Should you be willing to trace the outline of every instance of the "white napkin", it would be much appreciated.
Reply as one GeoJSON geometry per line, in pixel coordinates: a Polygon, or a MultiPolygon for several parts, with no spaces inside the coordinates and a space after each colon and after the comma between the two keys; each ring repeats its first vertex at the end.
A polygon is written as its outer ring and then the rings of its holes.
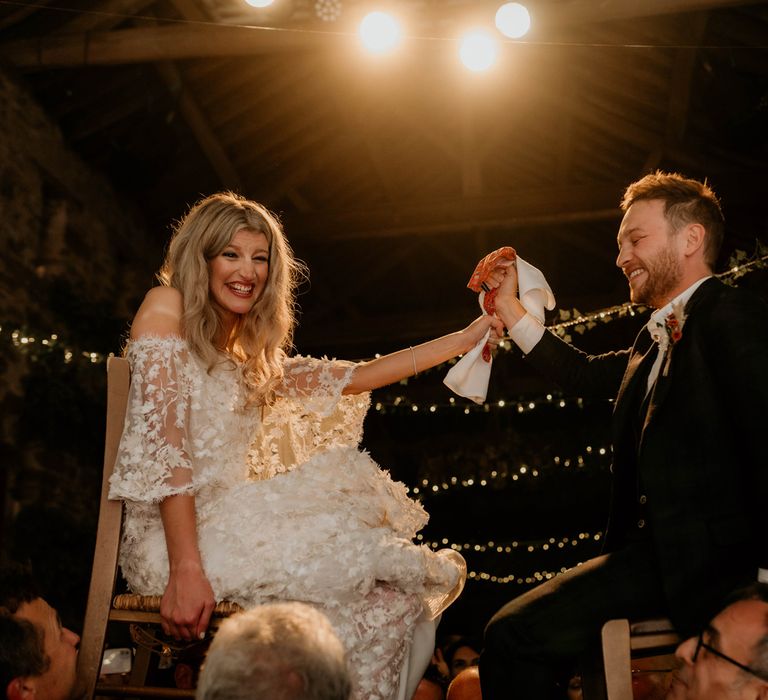
{"type": "MultiPolygon", "coordinates": [[[[482,350],[490,335],[490,329],[480,342],[450,369],[444,380],[444,384],[457,394],[480,404],[485,402],[490,378],[492,360],[487,363],[482,357],[482,350]]],[[[551,310],[555,307],[555,297],[542,272],[538,269],[517,256],[517,265],[519,296],[521,303],[526,310],[541,322],[544,322],[544,309],[551,310]]],[[[477,296],[484,315],[483,300],[486,293],[482,292],[477,296]]]]}

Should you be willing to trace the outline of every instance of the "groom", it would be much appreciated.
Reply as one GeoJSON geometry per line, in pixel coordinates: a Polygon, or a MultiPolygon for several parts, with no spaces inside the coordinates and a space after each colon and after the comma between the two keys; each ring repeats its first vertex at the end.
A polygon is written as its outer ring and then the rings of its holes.
{"type": "Polygon", "coordinates": [[[484,700],[514,697],[520,700],[548,698],[557,666],[582,652],[597,636],[602,623],[613,617],[669,616],[682,636],[694,635],[711,618],[728,592],[757,578],[768,581],[768,445],[764,436],[768,408],[768,306],[745,291],[727,286],[711,276],[725,228],[717,197],[705,183],[658,171],[628,186],[621,205],[624,215],[617,238],[619,252],[616,262],[628,280],[631,301],[657,309],[631,349],[590,357],[559,339],[523,310],[517,296],[517,274],[512,263],[496,269],[488,283],[498,289],[495,309],[529,362],[568,391],[583,397],[616,397],[612,428],[614,456],[611,507],[604,554],[549,581],[505,605],[489,622],[480,668],[484,700]]]}

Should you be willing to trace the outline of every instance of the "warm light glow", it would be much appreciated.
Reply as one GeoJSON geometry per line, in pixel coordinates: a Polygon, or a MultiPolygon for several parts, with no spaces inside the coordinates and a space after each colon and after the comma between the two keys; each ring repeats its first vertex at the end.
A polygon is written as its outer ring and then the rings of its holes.
{"type": "Polygon", "coordinates": [[[402,37],[400,26],[392,16],[383,12],[376,11],[368,14],[362,21],[359,27],[359,36],[365,48],[373,53],[385,53],[390,51],[400,44],[402,37]]]}
{"type": "Polygon", "coordinates": [[[522,37],[529,31],[531,24],[530,14],[525,6],[519,3],[511,2],[503,5],[498,9],[495,19],[496,27],[501,33],[510,38],[516,39],[522,37]]]}
{"type": "Polygon", "coordinates": [[[267,7],[273,4],[274,0],[245,0],[246,3],[252,7],[261,8],[267,7]]]}
{"type": "Polygon", "coordinates": [[[498,53],[498,44],[488,31],[482,30],[474,30],[462,36],[459,52],[462,63],[470,70],[477,72],[488,70],[496,61],[498,53]]]}

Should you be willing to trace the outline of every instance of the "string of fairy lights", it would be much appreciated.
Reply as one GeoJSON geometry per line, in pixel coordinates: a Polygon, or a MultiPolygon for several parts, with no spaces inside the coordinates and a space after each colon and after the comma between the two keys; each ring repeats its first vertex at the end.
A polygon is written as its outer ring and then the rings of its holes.
{"type": "MultiPolygon", "coordinates": [[[[27,328],[6,322],[0,324],[0,342],[4,341],[34,361],[45,354],[58,353],[65,364],[81,360],[94,364],[102,364],[115,353],[80,349],[73,343],[63,340],[58,332],[31,331],[27,328]]],[[[633,317],[646,311],[646,307],[625,303],[582,314],[574,310],[559,310],[561,321],[546,326],[549,330],[563,337],[572,331],[582,334],[594,328],[599,323],[606,323],[629,316],[633,317]]],[[[746,254],[741,251],[736,251],[733,260],[740,261],[731,265],[727,271],[716,276],[724,282],[731,284],[749,272],[768,267],[768,253],[763,253],[765,247],[759,246],[760,256],[742,262],[746,254]]],[[[394,397],[392,406],[409,405],[415,413],[423,408],[417,404],[407,404],[407,397],[394,397]]],[[[503,340],[498,347],[500,351],[510,351],[514,344],[503,340]]],[[[440,370],[444,371],[447,365],[454,364],[456,359],[421,372],[440,370]]],[[[426,405],[426,411],[435,412],[441,405],[434,403],[426,405]]],[[[526,404],[510,402],[514,404],[519,412],[524,412],[526,404]]],[[[502,400],[495,405],[500,408],[507,407],[508,401],[502,400]]],[[[380,401],[376,407],[377,412],[383,410],[387,405],[380,401]]],[[[446,405],[457,406],[456,402],[452,400],[446,405]]],[[[485,408],[482,404],[479,410],[491,410],[485,408]]]]}
{"type": "MultiPolygon", "coordinates": [[[[544,406],[553,406],[561,409],[571,406],[584,408],[584,401],[581,397],[567,398],[560,395],[548,394],[543,397],[519,399],[500,399],[480,404],[459,402],[453,396],[444,402],[431,402],[423,403],[415,401],[404,395],[397,395],[392,397],[378,399],[373,406],[375,411],[381,413],[403,412],[408,413],[425,413],[434,414],[448,410],[452,411],[459,410],[467,415],[471,413],[488,413],[492,411],[507,411],[520,414],[528,413],[544,406]]],[[[613,399],[605,399],[610,403],[613,399]]]]}
{"type": "MultiPolygon", "coordinates": [[[[432,541],[426,540],[420,533],[415,537],[418,541],[434,550],[449,548],[466,555],[470,554],[492,553],[501,557],[500,567],[504,565],[503,557],[510,554],[513,562],[520,563],[528,555],[567,550],[582,554],[587,558],[594,555],[593,551],[604,535],[602,531],[592,532],[581,532],[559,538],[551,537],[543,540],[502,542],[490,541],[483,543],[454,543],[445,538],[432,541]]],[[[468,580],[501,584],[528,585],[544,581],[568,570],[571,567],[562,566],[556,570],[541,569],[523,574],[510,571],[502,575],[471,568],[467,571],[468,580]]],[[[580,561],[573,564],[579,566],[580,561]]]]}
{"type": "Polygon", "coordinates": [[[500,554],[507,554],[523,552],[531,553],[552,551],[600,541],[602,537],[602,530],[594,533],[582,532],[560,538],[552,537],[544,539],[527,541],[513,540],[507,543],[492,541],[484,543],[454,543],[445,538],[432,541],[426,540],[420,532],[416,537],[419,542],[428,546],[433,549],[438,549],[447,547],[459,552],[476,552],[480,553],[493,552],[500,554]]]}
{"type": "MultiPolygon", "coordinates": [[[[418,485],[406,488],[408,492],[418,499],[422,499],[468,488],[478,488],[492,487],[495,481],[503,485],[511,481],[516,482],[526,478],[537,479],[543,472],[546,466],[542,465],[533,466],[527,463],[522,463],[515,469],[506,468],[502,470],[493,469],[483,476],[445,476],[439,481],[432,482],[427,478],[423,478],[418,485]]],[[[553,456],[551,463],[556,468],[566,471],[576,471],[585,468],[591,456],[597,460],[608,459],[612,451],[610,446],[595,447],[588,445],[582,450],[578,451],[576,455],[572,457],[557,455],[553,456]]]]}

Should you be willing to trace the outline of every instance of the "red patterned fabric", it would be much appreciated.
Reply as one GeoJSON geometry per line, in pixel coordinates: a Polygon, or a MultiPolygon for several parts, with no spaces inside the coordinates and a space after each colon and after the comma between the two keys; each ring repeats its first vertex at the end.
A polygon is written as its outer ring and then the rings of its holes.
{"type": "Polygon", "coordinates": [[[486,281],[490,273],[497,267],[498,263],[501,259],[516,260],[516,252],[513,247],[505,246],[485,256],[478,264],[473,272],[467,287],[477,293],[481,292],[481,284],[486,281]]]}
{"type": "MultiPolygon", "coordinates": [[[[482,289],[482,285],[487,279],[490,273],[497,267],[499,260],[506,259],[514,261],[516,258],[516,252],[514,248],[505,246],[487,255],[479,262],[474,271],[467,286],[473,291],[479,293],[482,289]]],[[[491,289],[485,293],[483,301],[483,308],[487,314],[492,315],[496,312],[495,299],[498,289],[491,289]]],[[[486,362],[490,362],[491,358],[491,347],[486,343],[482,351],[482,357],[486,362]]]]}

